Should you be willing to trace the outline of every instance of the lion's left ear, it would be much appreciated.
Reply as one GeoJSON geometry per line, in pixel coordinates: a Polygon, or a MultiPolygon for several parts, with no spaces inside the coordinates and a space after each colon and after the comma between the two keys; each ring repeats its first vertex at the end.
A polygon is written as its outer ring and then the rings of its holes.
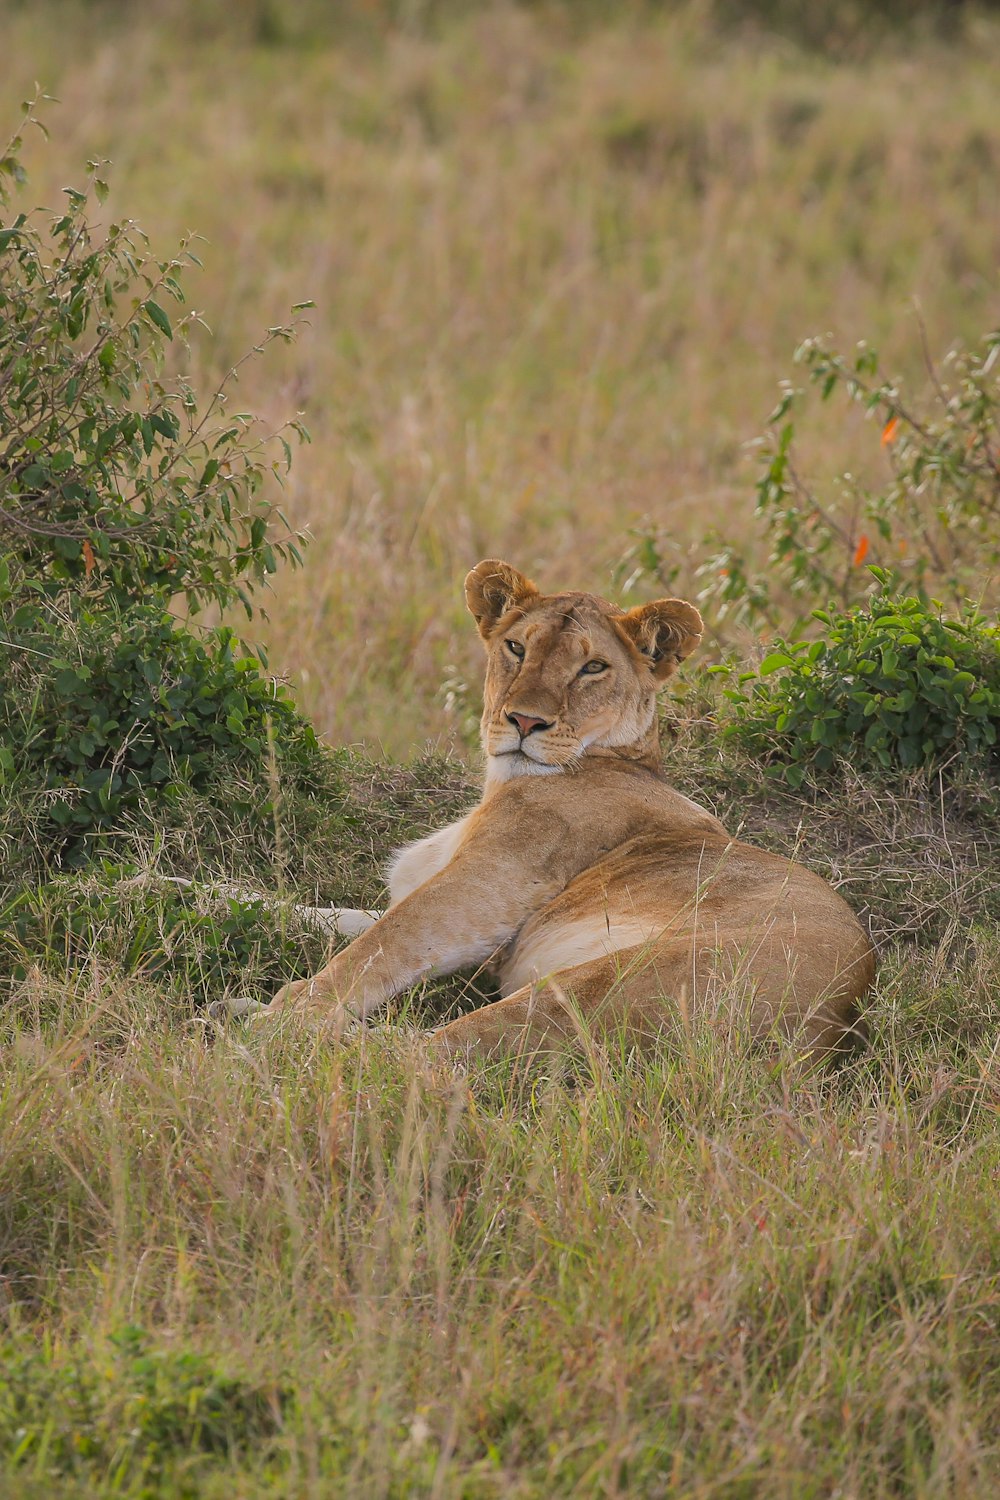
{"type": "Polygon", "coordinates": [[[670,676],[699,643],[703,632],[703,620],[698,610],[690,603],[677,599],[663,599],[633,608],[614,622],[650,662],[655,676],[662,680],[670,676]]]}

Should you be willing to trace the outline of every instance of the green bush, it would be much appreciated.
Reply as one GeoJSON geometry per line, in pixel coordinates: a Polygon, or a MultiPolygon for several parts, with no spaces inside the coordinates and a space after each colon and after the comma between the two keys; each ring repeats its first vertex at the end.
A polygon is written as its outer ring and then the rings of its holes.
{"type": "Polygon", "coordinates": [[[864,609],[847,612],[815,611],[815,618],[827,628],[825,640],[777,643],[756,672],[740,674],[738,686],[724,690],[733,712],[726,733],[754,753],[773,763],[777,773],[793,785],[800,785],[808,773],[828,771],[845,758],[859,767],[940,769],[959,758],[994,759],[1000,731],[1000,630],[973,613],[961,619],[948,619],[916,598],[892,595],[890,576],[873,568],[884,590],[864,609]]]}
{"type": "Polygon", "coordinates": [[[806,340],[795,355],[809,377],[805,389],[787,385],[764,438],[765,465],[757,487],[757,509],[772,547],[769,562],[778,589],[801,608],[802,601],[837,600],[842,607],[862,601],[872,589],[865,563],[884,567],[888,560],[903,584],[926,603],[934,593],[959,610],[967,597],[994,603],[989,581],[1000,563],[1000,479],[995,456],[996,428],[1000,413],[1000,385],[997,378],[1000,330],[986,334],[978,348],[955,348],[932,377],[931,397],[921,400],[883,372],[876,351],[863,343],[847,358],[819,339],[806,340]],[[843,474],[822,493],[813,493],[802,480],[803,463],[796,446],[796,421],[816,392],[823,403],[841,394],[878,424],[881,446],[891,464],[890,482],[870,491],[851,474],[843,474]]]}
{"type": "Polygon", "coordinates": [[[0,776],[7,796],[43,795],[44,813],[39,832],[49,843],[52,857],[77,865],[126,814],[147,810],[151,817],[187,789],[206,792],[221,765],[252,770],[257,784],[266,788],[272,762],[307,774],[318,753],[316,737],[281,685],[264,675],[258,660],[241,652],[233,633],[223,627],[198,636],[183,628],[156,602],[120,611],[107,601],[97,608],[36,592],[31,603],[8,588],[0,562],[0,776]]]}
{"type": "MultiPolygon", "coordinates": [[[[186,243],[176,257],[159,260],[131,221],[99,223],[91,208],[107,197],[100,163],[90,162],[86,187],[66,189],[66,207],[55,213],[11,207],[25,185],[19,132],[0,153],[0,519],[0,792],[24,811],[20,831],[13,834],[9,806],[1,823],[7,869],[82,863],[127,819],[149,828],[188,792],[208,793],[223,769],[245,771],[258,813],[268,814],[277,766],[307,774],[317,757],[316,738],[287,695],[229,630],[181,626],[169,611],[181,595],[190,613],[242,603],[250,617],[252,595],[283,559],[299,561],[298,542],[268,493],[291,460],[285,433],[266,433],[252,416],[230,412],[227,388],[240,367],[205,401],[178,372],[197,314],[184,311],[183,270],[196,259],[186,243]]],[[[36,99],[23,106],[22,128],[39,124],[36,99]]],[[[275,326],[250,354],[293,330],[275,326]]]]}

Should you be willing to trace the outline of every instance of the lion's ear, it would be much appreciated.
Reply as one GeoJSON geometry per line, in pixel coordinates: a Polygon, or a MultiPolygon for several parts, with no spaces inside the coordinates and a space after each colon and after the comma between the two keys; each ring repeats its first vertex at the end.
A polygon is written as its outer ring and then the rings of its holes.
{"type": "Polygon", "coordinates": [[[465,580],[465,595],[467,606],[474,617],[482,637],[487,640],[499,620],[511,609],[539,595],[535,585],[515,568],[503,561],[490,559],[481,562],[469,572],[465,580]]]}
{"type": "Polygon", "coordinates": [[[655,676],[662,680],[670,676],[699,643],[703,632],[703,620],[698,610],[690,603],[677,599],[663,599],[633,608],[615,621],[640,652],[649,660],[655,676]]]}

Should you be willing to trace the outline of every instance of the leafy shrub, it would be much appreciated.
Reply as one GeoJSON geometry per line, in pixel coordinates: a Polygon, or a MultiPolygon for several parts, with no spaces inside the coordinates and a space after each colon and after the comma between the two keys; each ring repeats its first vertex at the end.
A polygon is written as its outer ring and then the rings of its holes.
{"type": "MultiPolygon", "coordinates": [[[[1000,729],[1000,631],[975,614],[948,620],[916,598],[882,592],[866,608],[848,612],[813,612],[826,629],[825,640],[776,643],[757,671],[740,675],[738,687],[725,690],[734,717],[726,732],[756,754],[776,763],[777,773],[793,785],[800,785],[809,771],[828,771],[841,758],[862,766],[940,768],[959,756],[995,757],[1000,729]]],[[[893,583],[887,574],[873,568],[885,588],[893,583]]]]}
{"type": "Polygon", "coordinates": [[[222,763],[255,769],[265,787],[271,757],[306,773],[318,754],[315,735],[279,684],[262,674],[260,661],[241,652],[233,633],[222,627],[198,637],[182,627],[156,601],[121,612],[107,602],[93,610],[80,600],[51,599],[36,591],[30,604],[6,586],[0,562],[0,675],[5,689],[0,698],[0,781],[7,777],[9,796],[34,790],[43,793],[52,855],[78,864],[99,836],[113,829],[122,814],[169,803],[184,788],[205,792],[222,763]]]}
{"type": "Polygon", "coordinates": [[[794,600],[836,599],[844,607],[865,597],[871,586],[863,562],[885,567],[889,559],[902,582],[926,602],[932,590],[960,609],[968,596],[982,599],[984,585],[1000,564],[1000,475],[995,454],[997,422],[1000,417],[1000,384],[997,380],[1000,330],[986,335],[979,349],[954,349],[940,372],[933,372],[933,396],[925,411],[880,371],[877,352],[863,345],[848,359],[817,339],[805,341],[795,356],[823,402],[840,392],[876,420],[893,470],[889,485],[870,494],[851,475],[841,475],[830,494],[814,496],[803,482],[795,456],[795,417],[810,391],[788,387],[769,421],[766,466],[759,481],[757,511],[771,540],[771,561],[794,600]]]}
{"type": "Polygon", "coordinates": [[[0,906],[0,973],[23,980],[29,966],[40,965],[49,972],[65,975],[97,958],[120,973],[167,984],[197,1004],[205,1004],[238,986],[257,988],[263,993],[320,965],[330,942],[328,936],[292,909],[273,906],[251,896],[237,898],[209,887],[185,887],[106,860],[84,876],[64,876],[32,888],[20,890],[0,906]]]}
{"type": "MultiPolygon", "coordinates": [[[[101,203],[108,193],[101,162],[90,162],[86,189],[66,188],[66,206],[54,215],[22,209],[0,221],[0,555],[9,554],[15,574],[60,588],[68,581],[86,585],[91,596],[108,595],[122,606],[155,590],[165,598],[183,592],[192,611],[210,602],[224,607],[240,600],[250,614],[250,595],[283,558],[299,559],[298,539],[263,490],[266,479],[279,478],[292,457],[284,434],[261,434],[256,418],[228,411],[228,380],[205,403],[182,376],[164,371],[167,349],[183,353],[187,334],[201,319],[184,307],[183,270],[197,259],[186,241],[174,258],[156,259],[139,229],[127,220],[100,227],[90,217],[92,194],[101,203]]],[[[24,188],[20,132],[0,152],[0,209],[24,188]]],[[[251,355],[294,332],[287,326],[271,328],[251,355]]],[[[38,125],[36,100],[24,105],[24,125],[38,125]]],[[[304,438],[300,423],[289,427],[304,438]]]]}
{"type": "MultiPolygon", "coordinates": [[[[283,558],[299,561],[298,541],[264,488],[291,462],[285,434],[262,435],[254,417],[230,412],[227,388],[240,368],[205,402],[175,370],[198,315],[185,311],[181,272],[196,259],[186,242],[177,257],[159,260],[131,222],[96,223],[90,202],[107,198],[101,163],[90,162],[86,189],[68,188],[64,210],[5,212],[0,228],[0,720],[0,789],[32,811],[23,832],[52,859],[79,865],[128,814],[144,813],[150,825],[185,792],[208,793],[222,767],[248,769],[266,815],[276,760],[306,775],[318,756],[315,737],[286,694],[226,628],[197,634],[170,616],[171,601],[182,594],[190,612],[241,603],[252,616],[252,595],[283,558]]],[[[19,133],[0,154],[0,208],[6,209],[25,184],[19,133]]],[[[292,334],[292,327],[275,327],[250,354],[292,334]]],[[[23,106],[23,126],[38,125],[37,99],[23,106]]]]}

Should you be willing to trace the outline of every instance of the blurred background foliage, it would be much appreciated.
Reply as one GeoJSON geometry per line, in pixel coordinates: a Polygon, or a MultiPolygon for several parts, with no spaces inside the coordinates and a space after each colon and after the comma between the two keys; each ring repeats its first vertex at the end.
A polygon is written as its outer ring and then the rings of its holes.
{"type": "MultiPolygon", "coordinates": [[[[808,47],[868,49],[886,29],[917,24],[947,32],[972,12],[992,9],[990,0],[975,6],[963,0],[841,0],[819,6],[806,6],[792,0],[688,0],[510,0],[506,8],[524,11],[581,31],[610,22],[635,22],[683,11],[695,11],[702,23],[748,31],[767,31],[808,47]]],[[[485,8],[478,0],[342,0],[334,5],[325,0],[248,0],[238,7],[221,0],[193,4],[191,0],[152,0],[146,11],[180,21],[203,34],[236,34],[260,44],[308,46],[359,35],[377,39],[392,28],[431,36],[457,20],[465,20],[485,8]]],[[[125,12],[131,9],[127,0],[67,0],[92,11],[125,12]]]]}
{"type": "MultiPolygon", "coordinates": [[[[106,216],[133,216],[164,250],[194,230],[203,267],[186,285],[191,308],[209,310],[210,330],[192,323],[189,354],[171,347],[166,368],[207,392],[295,301],[316,300],[302,338],[242,372],[238,398],[274,428],[301,411],[315,442],[299,455],[284,500],[291,525],[314,536],[304,571],[284,574],[254,632],[323,735],[403,754],[422,742],[466,735],[478,682],[479,654],[461,605],[460,576],[481,555],[508,555],[544,583],[648,594],[662,572],[675,592],[704,596],[719,648],[754,652],[789,621],[779,589],[777,619],[713,602],[743,588],[730,563],[767,579],[769,544],[754,513],[762,459],[748,445],[764,428],[801,339],[814,334],[848,361],[859,339],[880,349],[880,380],[920,408],[949,349],[975,346],[997,320],[1000,20],[993,5],[622,4],[316,3],[163,0],[138,8],[106,0],[40,0],[6,5],[0,18],[0,78],[11,101],[30,94],[36,79],[62,102],[45,114],[54,139],[25,143],[34,202],[55,204],[88,158],[111,158],[106,216]],[[707,552],[702,539],[714,528],[725,548],[707,552]]],[[[895,481],[881,413],[835,400],[796,407],[796,477],[809,492],[846,472],[860,495],[878,495],[895,481]]],[[[839,580],[858,560],[858,527],[822,563],[839,580]]],[[[829,600],[794,597],[796,615],[829,600]]]]}

